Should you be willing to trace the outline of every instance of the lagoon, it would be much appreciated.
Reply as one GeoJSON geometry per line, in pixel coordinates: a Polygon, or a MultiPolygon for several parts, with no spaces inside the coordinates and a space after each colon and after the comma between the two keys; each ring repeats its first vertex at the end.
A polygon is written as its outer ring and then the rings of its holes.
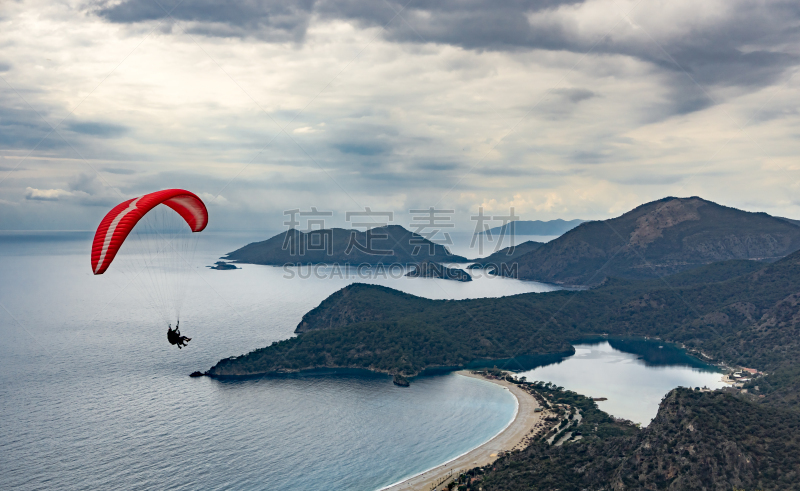
{"type": "Polygon", "coordinates": [[[724,387],[721,371],[689,357],[674,347],[658,341],[640,341],[635,344],[611,340],[575,345],[576,354],[560,362],[519,373],[530,381],[550,382],[589,397],[608,399],[597,403],[600,409],[616,417],[630,420],[643,426],[648,425],[657,412],[660,401],[671,389],[678,387],[695,387],[715,389],[724,387]],[[652,350],[672,352],[670,356],[660,358],[653,356],[652,350]]]}

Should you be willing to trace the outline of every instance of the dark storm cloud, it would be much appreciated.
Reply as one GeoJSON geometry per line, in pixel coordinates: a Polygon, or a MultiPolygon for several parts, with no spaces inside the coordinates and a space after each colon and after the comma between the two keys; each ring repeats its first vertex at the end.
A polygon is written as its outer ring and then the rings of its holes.
{"type": "Polygon", "coordinates": [[[524,14],[566,4],[581,3],[582,0],[554,0],[490,2],[486,0],[460,1],[406,0],[382,1],[360,0],[260,0],[231,0],[223,3],[210,0],[125,0],[120,3],[99,2],[95,10],[98,15],[113,23],[130,23],[168,19],[167,12],[174,20],[205,24],[205,27],[192,26],[192,31],[214,36],[231,37],[251,36],[272,41],[302,41],[313,14],[324,18],[353,20],[363,26],[387,26],[388,38],[400,41],[430,41],[464,46],[473,49],[514,49],[525,45],[531,31],[524,14]],[[429,38],[424,34],[420,37],[418,30],[425,31],[429,38]]]}
{"type": "Polygon", "coordinates": [[[322,15],[335,18],[353,19],[366,26],[386,26],[388,39],[405,42],[433,42],[461,46],[468,49],[487,50],[512,50],[528,48],[538,44],[547,47],[548,41],[530,28],[526,14],[545,10],[563,5],[580,4],[582,0],[543,0],[536,1],[514,0],[499,2],[487,0],[462,1],[458,0],[422,0],[418,1],[396,0],[373,2],[366,0],[343,0],[319,3],[317,8],[322,15]]]}
{"type": "Polygon", "coordinates": [[[117,4],[103,3],[97,11],[98,15],[114,23],[131,23],[164,19],[169,23],[168,13],[174,20],[192,22],[189,32],[210,36],[229,37],[242,37],[251,36],[270,41],[277,42],[291,41],[300,43],[305,35],[314,5],[314,0],[297,0],[291,1],[269,0],[254,1],[250,0],[234,0],[223,2],[207,0],[128,0],[117,4]]]}
{"type": "MultiPolygon", "coordinates": [[[[190,29],[209,36],[242,37],[250,36],[270,41],[303,41],[311,17],[349,20],[363,27],[385,27],[385,39],[399,42],[418,43],[429,42],[447,44],[474,50],[501,50],[514,51],[539,49],[626,55],[649,62],[675,74],[675,83],[679,83],[678,75],[700,85],[717,85],[756,88],[774,83],[789,67],[798,63],[798,55],[780,51],[799,40],[800,3],[793,1],[772,2],[767,4],[738,0],[728,2],[713,22],[684,32],[676,29],[674,34],[651,33],[639,25],[634,36],[616,36],[614,30],[607,36],[582,34],[573,22],[561,23],[557,20],[529,21],[530,15],[565,5],[581,4],[582,0],[503,1],[475,0],[385,0],[316,0],[276,1],[235,0],[228,2],[213,2],[209,0],[183,0],[171,14],[176,20],[191,22],[190,29]]],[[[110,22],[129,23],[165,18],[165,11],[152,0],[125,0],[115,5],[103,4],[95,11],[110,22]]],[[[674,109],[674,113],[692,112],[713,103],[700,93],[679,97],[674,109]]],[[[161,4],[168,12],[179,0],[169,0],[161,4]]],[[[626,27],[620,10],[618,27],[626,27]]],[[[652,15],[652,11],[644,11],[642,15],[652,15]]],[[[648,5],[637,5],[641,11],[648,5]]]]}
{"type": "MultiPolygon", "coordinates": [[[[772,83],[788,67],[798,62],[797,55],[779,52],[784,45],[798,41],[800,34],[795,26],[800,19],[800,4],[796,2],[776,2],[765,5],[742,0],[729,2],[716,23],[672,36],[647,32],[645,27],[638,26],[639,36],[616,36],[612,29],[606,37],[582,35],[571,23],[560,24],[554,20],[530,23],[528,15],[563,4],[575,4],[583,2],[501,2],[480,1],[466,2],[412,2],[404,12],[387,27],[389,39],[407,42],[439,42],[479,50],[504,50],[537,49],[570,51],[583,54],[587,52],[628,55],[690,77],[700,85],[711,84],[758,87],[772,83]]],[[[392,16],[373,19],[365,16],[357,17],[352,9],[341,10],[350,17],[375,24],[389,20],[392,16]]],[[[399,11],[404,0],[394,1],[394,11],[399,11]]]]}

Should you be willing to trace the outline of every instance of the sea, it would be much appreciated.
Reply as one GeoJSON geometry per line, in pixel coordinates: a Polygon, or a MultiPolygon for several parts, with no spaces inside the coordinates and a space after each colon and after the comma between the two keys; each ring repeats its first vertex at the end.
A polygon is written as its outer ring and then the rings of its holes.
{"type": "MultiPolygon", "coordinates": [[[[377,490],[445,462],[492,438],[513,420],[517,404],[509,392],[493,384],[452,374],[416,378],[408,389],[393,385],[389,376],[361,372],[321,373],[227,381],[188,377],[190,372],[207,370],[221,358],[240,355],[290,337],[303,315],[332,293],[355,281],[379,284],[431,299],[462,299],[553,291],[557,286],[479,275],[470,283],[404,277],[390,271],[286,268],[252,265],[225,271],[208,269],[223,254],[271,235],[259,232],[203,233],[194,246],[180,317],[182,333],[193,339],[182,351],[166,343],[165,322],[151,303],[152,295],[139,277],[109,272],[98,277],[92,274],[89,256],[92,232],[76,231],[20,232],[0,231],[0,489],[35,490],[131,489],[282,490],[377,490]]],[[[550,381],[587,395],[609,398],[599,406],[618,417],[648,424],[664,394],[676,386],[721,386],[720,373],[677,360],[653,364],[640,354],[622,351],[612,341],[597,340],[577,345],[577,354],[561,363],[524,373],[528,379],[550,381]]],[[[453,252],[470,256],[466,238],[453,252]]]]}

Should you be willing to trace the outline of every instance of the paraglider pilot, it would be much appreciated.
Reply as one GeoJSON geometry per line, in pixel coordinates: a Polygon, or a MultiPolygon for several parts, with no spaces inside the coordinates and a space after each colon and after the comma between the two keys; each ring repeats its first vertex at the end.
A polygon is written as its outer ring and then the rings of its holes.
{"type": "Polygon", "coordinates": [[[189,341],[192,339],[185,336],[181,336],[179,329],[179,319],[176,324],[176,328],[173,330],[170,323],[168,326],[168,330],[167,337],[170,344],[177,345],[181,349],[189,341]]]}

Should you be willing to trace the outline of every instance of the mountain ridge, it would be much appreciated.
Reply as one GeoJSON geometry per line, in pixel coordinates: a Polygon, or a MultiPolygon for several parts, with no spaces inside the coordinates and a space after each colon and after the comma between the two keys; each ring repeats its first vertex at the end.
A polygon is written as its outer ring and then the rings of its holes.
{"type": "Polygon", "coordinates": [[[651,278],[668,275],[705,264],[732,259],[774,260],[800,249],[800,227],[784,219],[723,206],[698,197],[682,198],[669,197],[641,205],[618,217],[607,220],[585,222],[537,249],[515,259],[519,279],[566,285],[589,286],[601,283],[605,277],[638,278],[651,278]]]}

